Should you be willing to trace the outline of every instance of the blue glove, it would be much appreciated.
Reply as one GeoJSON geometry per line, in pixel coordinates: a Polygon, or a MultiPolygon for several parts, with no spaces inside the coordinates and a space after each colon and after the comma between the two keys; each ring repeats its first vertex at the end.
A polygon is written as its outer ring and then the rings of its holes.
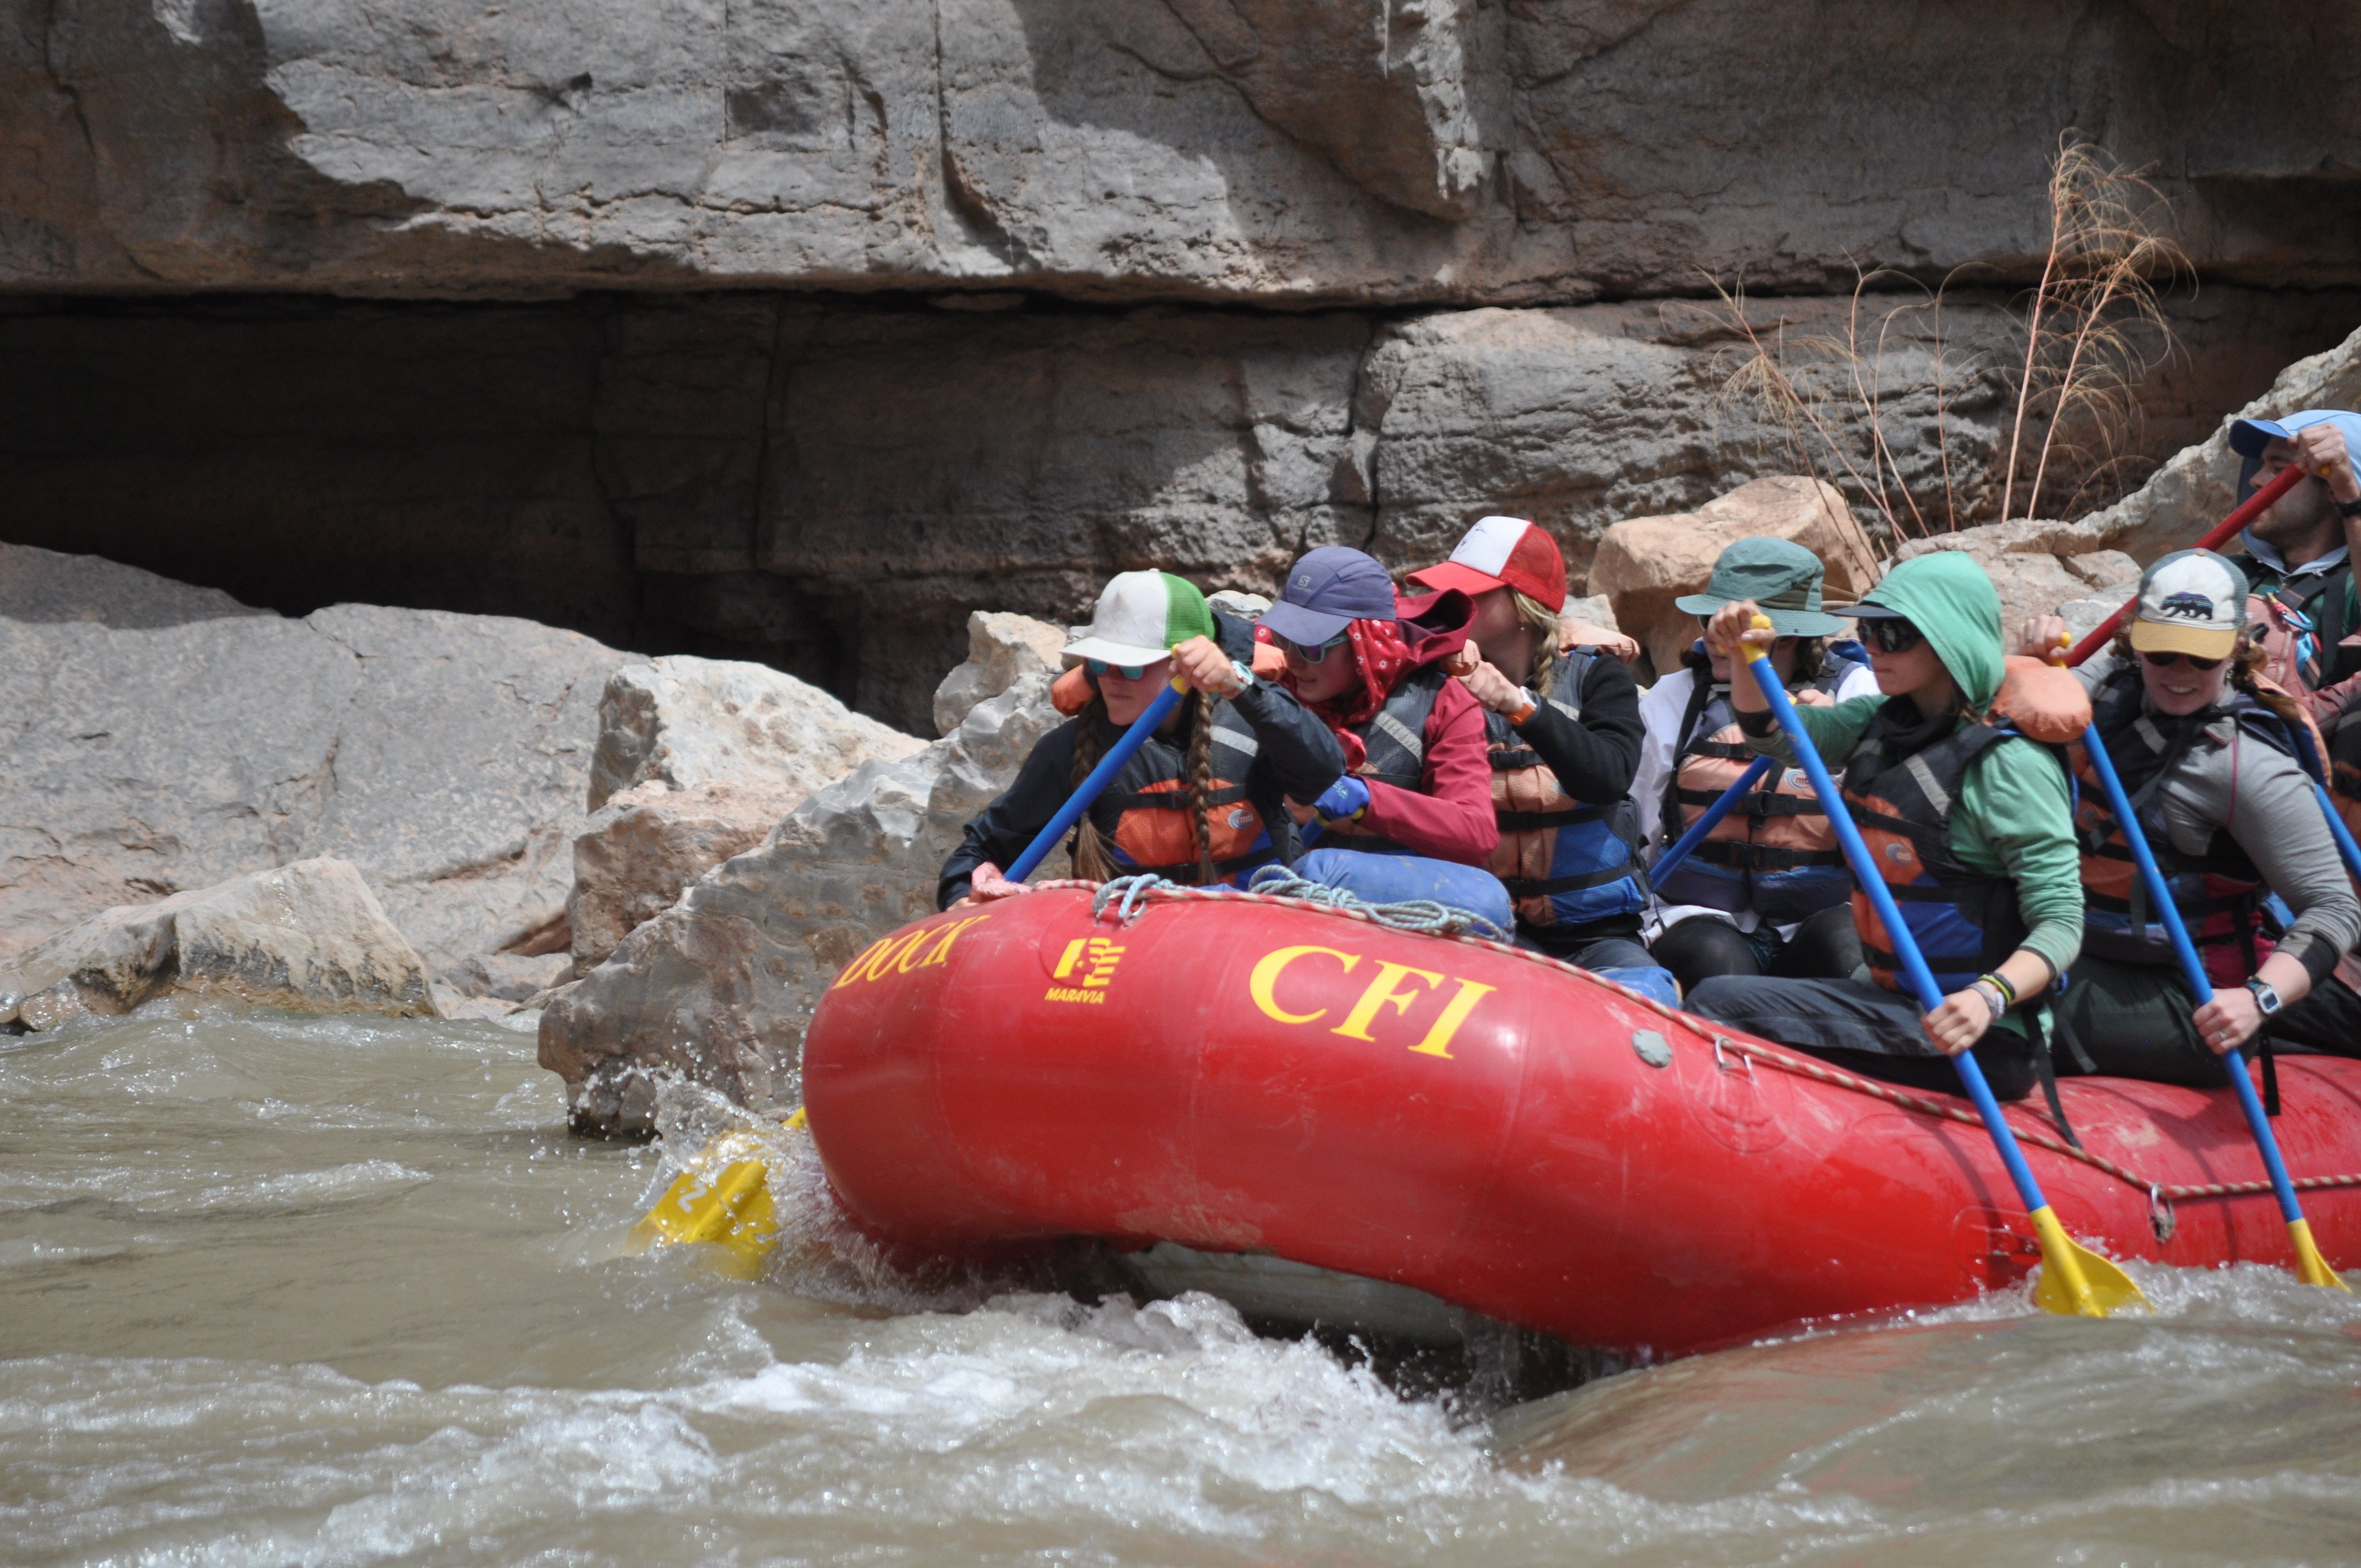
{"type": "Polygon", "coordinates": [[[1323,823],[1356,817],[1371,799],[1368,787],[1359,777],[1346,773],[1312,803],[1312,808],[1323,823]]]}

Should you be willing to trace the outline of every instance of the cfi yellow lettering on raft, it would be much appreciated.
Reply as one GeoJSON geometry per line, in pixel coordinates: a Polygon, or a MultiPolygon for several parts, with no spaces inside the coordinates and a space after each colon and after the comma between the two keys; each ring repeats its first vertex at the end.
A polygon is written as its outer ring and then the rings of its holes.
{"type": "Polygon", "coordinates": [[[1413,1051],[1450,1058],[1449,1042],[1482,998],[1498,989],[1494,986],[1455,976],[1459,990],[1444,1009],[1423,1039],[1410,1048],[1413,1051]]]}
{"type": "Polygon", "coordinates": [[[1398,1014],[1406,1014],[1410,1004],[1419,995],[1415,990],[1397,990],[1398,983],[1409,976],[1417,976],[1431,989],[1443,984],[1444,975],[1380,959],[1378,973],[1363,993],[1343,1024],[1330,1032],[1339,1036],[1377,1043],[1367,1031],[1380,1006],[1391,1004],[1398,1014]]]}
{"type": "Polygon", "coordinates": [[[1300,959],[1316,954],[1336,959],[1344,970],[1349,973],[1359,962],[1361,955],[1350,954],[1321,946],[1308,945],[1278,948],[1259,959],[1249,978],[1249,994],[1260,1011],[1279,1023],[1300,1025],[1313,1022],[1326,1014],[1325,1007],[1302,1014],[1286,1013],[1277,1003],[1274,987],[1286,967],[1300,959]]]}

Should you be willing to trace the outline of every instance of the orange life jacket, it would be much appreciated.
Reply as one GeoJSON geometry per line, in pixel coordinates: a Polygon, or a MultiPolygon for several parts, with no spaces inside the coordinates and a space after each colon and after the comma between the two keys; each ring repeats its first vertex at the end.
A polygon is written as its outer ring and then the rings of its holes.
{"type": "MultiPolygon", "coordinates": [[[[1159,736],[1152,737],[1091,807],[1089,814],[1109,849],[1120,875],[1151,872],[1185,884],[1202,880],[1194,815],[1187,780],[1187,751],[1159,736]]],[[[1210,788],[1205,802],[1216,876],[1227,882],[1280,859],[1280,853],[1243,782],[1257,751],[1254,731],[1227,702],[1214,705],[1210,788]]]]}

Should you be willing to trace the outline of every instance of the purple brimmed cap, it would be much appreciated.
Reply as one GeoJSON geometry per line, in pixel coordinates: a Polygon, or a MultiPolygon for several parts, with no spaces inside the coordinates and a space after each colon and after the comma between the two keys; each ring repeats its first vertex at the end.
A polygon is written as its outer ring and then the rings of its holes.
{"type": "Polygon", "coordinates": [[[1266,611],[1259,624],[1279,637],[1305,647],[1318,647],[1344,631],[1349,621],[1361,619],[1389,620],[1399,618],[1392,579],[1380,563],[1362,551],[1331,545],[1309,552],[1291,567],[1280,599],[1266,611]]]}
{"type": "Polygon", "coordinates": [[[2258,459],[2270,439],[2291,439],[2295,433],[2312,424],[2334,422],[2344,434],[2349,451],[2361,460],[2361,415],[2348,411],[2317,409],[2301,411],[2275,421],[2238,418],[2231,422],[2228,443],[2235,455],[2247,459],[2258,459]]]}

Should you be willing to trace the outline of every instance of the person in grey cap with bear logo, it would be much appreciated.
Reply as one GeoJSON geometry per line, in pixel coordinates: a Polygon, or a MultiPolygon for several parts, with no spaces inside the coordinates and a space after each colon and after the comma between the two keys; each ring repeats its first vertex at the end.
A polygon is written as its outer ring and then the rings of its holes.
{"type": "MultiPolygon", "coordinates": [[[[2179,968],[2169,930],[2150,903],[2125,834],[2081,742],[2069,749],[2080,786],[2076,820],[2086,913],[2083,944],[2056,1012],[2066,1050],[2059,1068],[2204,1087],[2226,1084],[2224,1058],[2268,1040],[2361,1056],[2361,1000],[2333,973],[2361,936],[2361,908],[2296,752],[2295,731],[2304,718],[2294,699],[2257,683],[2264,650],[2247,633],[2248,583],[2233,562],[2208,551],[2186,550],[2161,557],[2143,574],[2135,615],[2112,646],[2075,672],[2093,700],[2093,721],[2206,971],[2214,997],[2199,1008],[2179,968]],[[2274,916],[2274,894],[2292,915],[2274,916]]],[[[2066,626],[2058,616],[2026,621],[2019,650],[2039,657],[2059,647],[2066,626]]]]}

